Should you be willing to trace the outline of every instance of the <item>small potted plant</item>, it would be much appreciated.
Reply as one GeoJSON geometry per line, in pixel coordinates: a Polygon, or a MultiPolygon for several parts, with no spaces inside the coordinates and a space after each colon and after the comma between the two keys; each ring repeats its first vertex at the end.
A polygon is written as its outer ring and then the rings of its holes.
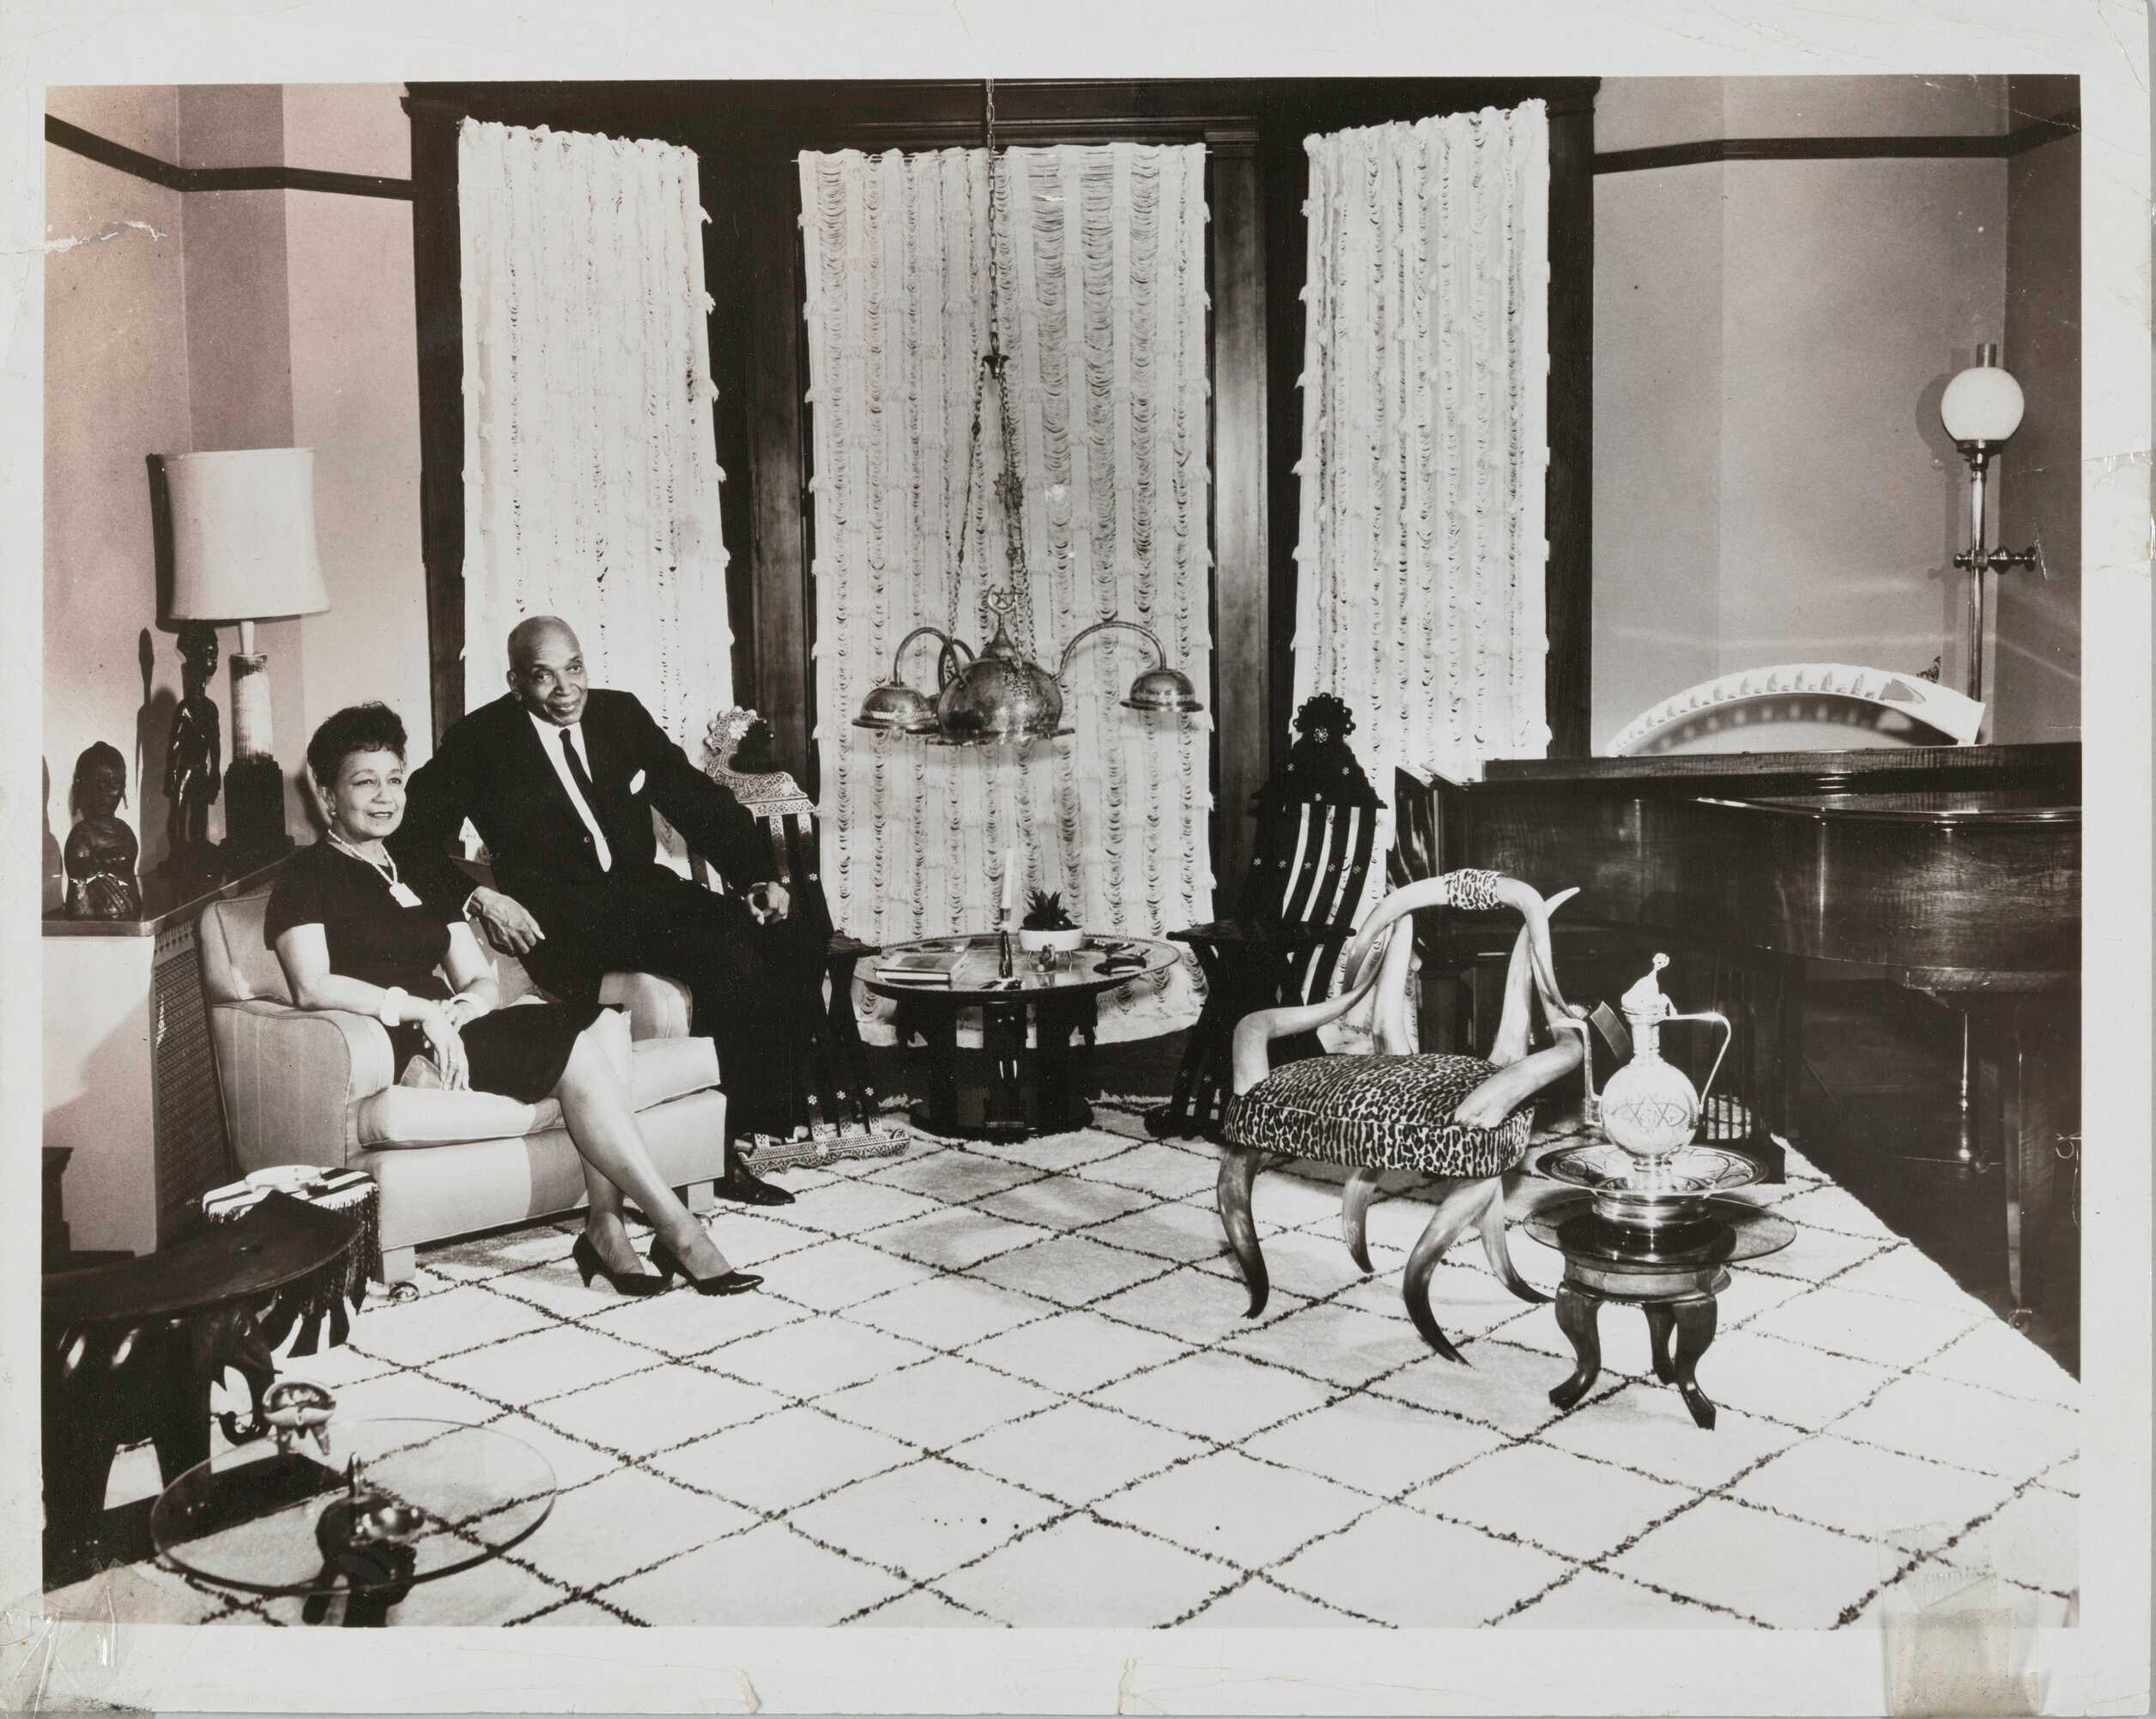
{"type": "Polygon", "coordinates": [[[1072,953],[1083,947],[1084,935],[1061,903],[1059,892],[1029,891],[1029,904],[1018,933],[1021,949],[1037,954],[1044,952],[1072,953]]]}

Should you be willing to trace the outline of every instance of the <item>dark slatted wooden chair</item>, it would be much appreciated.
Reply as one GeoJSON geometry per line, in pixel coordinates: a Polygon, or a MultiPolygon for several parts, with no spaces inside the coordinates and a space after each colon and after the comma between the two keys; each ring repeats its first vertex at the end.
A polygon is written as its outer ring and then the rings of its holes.
{"type": "MultiPolygon", "coordinates": [[[[735,708],[715,717],[706,735],[704,769],[766,825],[775,876],[789,891],[793,915],[806,917],[827,939],[825,998],[820,1000],[812,1053],[813,1087],[802,1095],[794,1141],[768,1141],[760,1146],[754,1160],[759,1171],[827,1159],[879,1155],[903,1149],[908,1138],[903,1128],[878,1123],[879,1102],[853,1008],[852,987],[857,962],[881,949],[836,929],[821,881],[821,830],[816,808],[775,758],[771,729],[752,710],[735,708]]],[[[715,886],[715,874],[703,856],[691,856],[700,881],[715,886]]]]}
{"type": "MultiPolygon", "coordinates": [[[[1232,1088],[1231,1041],[1236,1022],[1256,1010],[1323,999],[1363,904],[1382,804],[1346,741],[1354,720],[1342,700],[1323,693],[1306,701],[1295,717],[1299,735],[1286,761],[1257,796],[1257,845],[1233,917],[1171,934],[1195,950],[1205,978],[1206,1000],[1189,1038],[1169,1102],[1148,1113],[1147,1126],[1154,1135],[1214,1138],[1232,1088]]],[[[1313,1032],[1285,1038],[1273,1053],[1278,1062],[1317,1054],[1322,1048],[1313,1032]]]]}

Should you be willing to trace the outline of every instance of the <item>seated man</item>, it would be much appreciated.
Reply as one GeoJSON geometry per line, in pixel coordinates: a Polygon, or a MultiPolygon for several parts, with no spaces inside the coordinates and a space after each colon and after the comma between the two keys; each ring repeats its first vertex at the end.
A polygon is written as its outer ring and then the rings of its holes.
{"type": "Polygon", "coordinates": [[[410,777],[406,820],[391,845],[424,890],[446,887],[440,860],[469,818],[488,849],[499,888],[468,890],[463,911],[483,920],[497,945],[520,956],[537,984],[566,1002],[594,1001],[609,970],[639,970],[682,980],[693,992],[693,1030],[716,1040],[731,1138],[720,1195],[754,1205],[787,1205],[793,1196],[751,1174],[738,1144],[754,1131],[783,1132],[796,1086],[807,1080],[806,1000],[821,996],[822,948],[812,929],[791,923],[786,890],[770,880],[771,856],[762,830],[729,791],[699,772],[631,693],[589,688],[579,641],[562,620],[542,615],[522,621],[508,636],[508,693],[452,723],[430,760],[410,777]],[[658,863],[651,813],[655,808],[715,866],[733,894],[706,891],[658,863]]]}

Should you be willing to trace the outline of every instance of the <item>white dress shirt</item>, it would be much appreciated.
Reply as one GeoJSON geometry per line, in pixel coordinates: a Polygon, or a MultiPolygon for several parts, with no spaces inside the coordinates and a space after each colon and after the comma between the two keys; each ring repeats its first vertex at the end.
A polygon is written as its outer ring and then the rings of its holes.
{"type": "Polygon", "coordinates": [[[600,864],[604,870],[611,870],[611,855],[609,843],[591,807],[587,804],[569,770],[562,749],[561,735],[566,733],[576,749],[587,777],[593,777],[589,754],[582,735],[580,723],[564,727],[535,716],[530,716],[545,753],[570,800],[578,811],[593,838],[600,864]]]}

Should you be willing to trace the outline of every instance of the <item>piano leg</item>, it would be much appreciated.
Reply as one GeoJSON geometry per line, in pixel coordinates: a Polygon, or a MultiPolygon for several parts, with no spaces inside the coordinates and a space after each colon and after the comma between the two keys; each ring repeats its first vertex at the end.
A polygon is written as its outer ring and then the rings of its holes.
{"type": "MultiPolygon", "coordinates": [[[[1735,1078],[1741,1082],[1740,1094],[1747,1113],[1749,1133],[1744,1147],[1762,1165],[1768,1184],[1784,1182],[1784,1155],[1782,1142],[1794,1138],[1794,1116],[1786,1116],[1779,1085],[1784,996],[1791,982],[1784,971],[1790,963],[1744,959],[1729,968],[1732,992],[1723,1011],[1737,1026],[1735,1078]]],[[[1798,1050],[1801,1062],[1801,1013],[1798,1050]]]]}
{"type": "Polygon", "coordinates": [[[2070,990],[1967,993],[1953,999],[1964,1014],[1969,1044],[1969,1093],[1978,1163],[1995,1154],[2002,1172],[2008,1289],[2014,1326],[2026,1328],[2040,1299],[2056,1314],[2060,1285],[2049,1280],[2044,1268],[2058,1256],[2056,1197],[2078,1123],[2078,997],[2070,990]],[[2040,1276],[2044,1294],[2036,1292],[2040,1276]]]}
{"type": "MultiPolygon", "coordinates": [[[[2024,1061],[2019,1024],[2020,998],[2003,999],[2004,1030],[1996,1029],[1993,1053],[1997,1086],[2000,1162],[2002,1165],[2008,1295],[2012,1304],[2010,1321],[2018,1329],[2025,1329],[2032,1317],[2026,1279],[2025,1201],[2033,1191],[2024,1111],[2024,1061]]],[[[1971,1032],[1970,1017],[1965,1014],[1965,1035],[1971,1032]]]]}
{"type": "MultiPolygon", "coordinates": [[[[1983,1157],[1983,1143],[1975,1122],[1976,1113],[1972,1091],[1976,1078],[1971,1011],[1961,1010],[1960,1073],[1958,1101],[1959,1105],[1957,1159],[1963,1166],[1980,1175],[1990,1168],[1983,1157]]],[[[2009,1234],[2015,1222],[2010,1190],[2009,1195],[2009,1234]]]]}
{"type": "MultiPolygon", "coordinates": [[[[1801,1145],[1799,1121],[1805,1058],[1806,970],[1802,958],[1785,958],[1776,963],[1770,979],[1763,978],[1761,990],[1771,988],[1771,1009],[1762,1008],[1759,1013],[1770,1022],[1761,1037],[1770,1044],[1757,1088],[1766,1112],[1765,1122],[1772,1135],[1801,1145]]],[[[1781,1151],[1769,1141],[1773,1162],[1769,1165],[1769,1182],[1782,1181],[1781,1151]]]]}

